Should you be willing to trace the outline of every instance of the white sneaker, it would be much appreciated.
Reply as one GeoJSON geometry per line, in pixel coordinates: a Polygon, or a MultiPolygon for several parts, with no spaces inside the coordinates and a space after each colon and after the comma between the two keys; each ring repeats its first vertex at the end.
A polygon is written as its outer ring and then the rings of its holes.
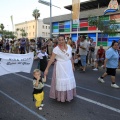
{"type": "Polygon", "coordinates": [[[96,68],[92,69],[95,71],[98,71],[98,69],[96,68]]]}
{"type": "Polygon", "coordinates": [[[120,88],[117,84],[111,84],[111,87],[116,88],[120,88]]]}
{"type": "Polygon", "coordinates": [[[44,105],[45,104],[41,104],[40,107],[43,107],[44,105]]]}
{"type": "Polygon", "coordinates": [[[101,78],[99,76],[98,81],[100,81],[102,83],[106,82],[101,78]]]}
{"type": "Polygon", "coordinates": [[[42,107],[40,107],[37,109],[42,110],[42,107]]]}

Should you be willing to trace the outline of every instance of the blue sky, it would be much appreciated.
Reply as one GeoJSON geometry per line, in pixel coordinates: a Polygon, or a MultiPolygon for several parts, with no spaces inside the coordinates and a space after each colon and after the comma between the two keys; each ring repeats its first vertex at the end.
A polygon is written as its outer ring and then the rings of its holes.
{"type": "MultiPolygon", "coordinates": [[[[18,23],[27,21],[35,19],[32,17],[32,13],[35,8],[39,9],[41,14],[40,19],[42,19],[48,17],[49,17],[50,13],[49,6],[41,5],[43,4],[38,3],[38,0],[0,0],[1,1],[0,4],[0,23],[3,23],[5,25],[5,29],[8,30],[12,30],[10,16],[13,15],[13,20],[14,24],[17,24],[18,23]]],[[[70,11],[63,8],[65,7],[63,6],[70,5],[72,4],[72,0],[52,0],[52,4],[58,6],[62,8],[60,9],[53,7],[52,10],[52,16],[63,15],[61,14],[66,14],[70,13],[70,11]]],[[[89,1],[87,0],[81,0],[81,2],[85,1],[89,1]]],[[[47,1],[49,2],[49,0],[44,0],[47,1]]]]}

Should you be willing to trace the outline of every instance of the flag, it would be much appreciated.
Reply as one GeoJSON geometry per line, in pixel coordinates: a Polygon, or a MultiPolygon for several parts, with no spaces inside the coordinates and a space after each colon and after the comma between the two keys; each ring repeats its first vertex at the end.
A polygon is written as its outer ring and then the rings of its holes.
{"type": "Polygon", "coordinates": [[[110,2],[107,9],[104,11],[104,15],[107,13],[111,12],[115,12],[119,10],[119,8],[118,1],[116,0],[110,0],[110,2]]]}
{"type": "Polygon", "coordinates": [[[80,8],[80,0],[72,0],[72,16],[73,24],[79,24],[79,20],[80,8]]]}

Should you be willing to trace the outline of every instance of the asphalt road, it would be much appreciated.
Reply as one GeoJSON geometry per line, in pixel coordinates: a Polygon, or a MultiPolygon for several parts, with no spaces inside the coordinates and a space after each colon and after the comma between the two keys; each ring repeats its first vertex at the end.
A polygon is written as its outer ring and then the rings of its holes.
{"type": "MultiPolygon", "coordinates": [[[[70,102],[61,103],[56,101],[49,98],[49,93],[52,74],[53,66],[51,66],[47,80],[46,85],[44,89],[45,93],[45,97],[44,102],[45,105],[42,111],[39,111],[39,110],[35,108],[32,96],[32,73],[28,74],[29,73],[23,73],[11,74],[3,76],[0,76],[0,120],[120,120],[120,89],[117,89],[111,88],[110,83],[111,85],[110,76],[106,77],[105,79],[105,83],[103,84],[99,83],[97,79],[104,71],[102,68],[98,71],[93,71],[89,66],[87,69],[86,73],[80,73],[80,72],[76,70],[75,72],[75,76],[77,85],[77,95],[75,99],[70,102]]],[[[116,80],[117,80],[117,84],[120,85],[120,71],[117,71],[117,75],[116,80]]],[[[37,67],[37,61],[35,61],[32,70],[37,67]]]]}

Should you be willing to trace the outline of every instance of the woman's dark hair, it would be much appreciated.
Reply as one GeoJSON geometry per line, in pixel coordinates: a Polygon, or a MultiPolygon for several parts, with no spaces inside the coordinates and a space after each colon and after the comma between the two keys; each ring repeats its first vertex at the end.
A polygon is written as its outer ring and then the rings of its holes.
{"type": "Polygon", "coordinates": [[[65,36],[63,35],[59,35],[59,37],[63,37],[65,40],[65,36]]]}
{"type": "Polygon", "coordinates": [[[117,41],[113,40],[111,46],[112,47],[113,47],[115,43],[119,43],[117,41]]]}

